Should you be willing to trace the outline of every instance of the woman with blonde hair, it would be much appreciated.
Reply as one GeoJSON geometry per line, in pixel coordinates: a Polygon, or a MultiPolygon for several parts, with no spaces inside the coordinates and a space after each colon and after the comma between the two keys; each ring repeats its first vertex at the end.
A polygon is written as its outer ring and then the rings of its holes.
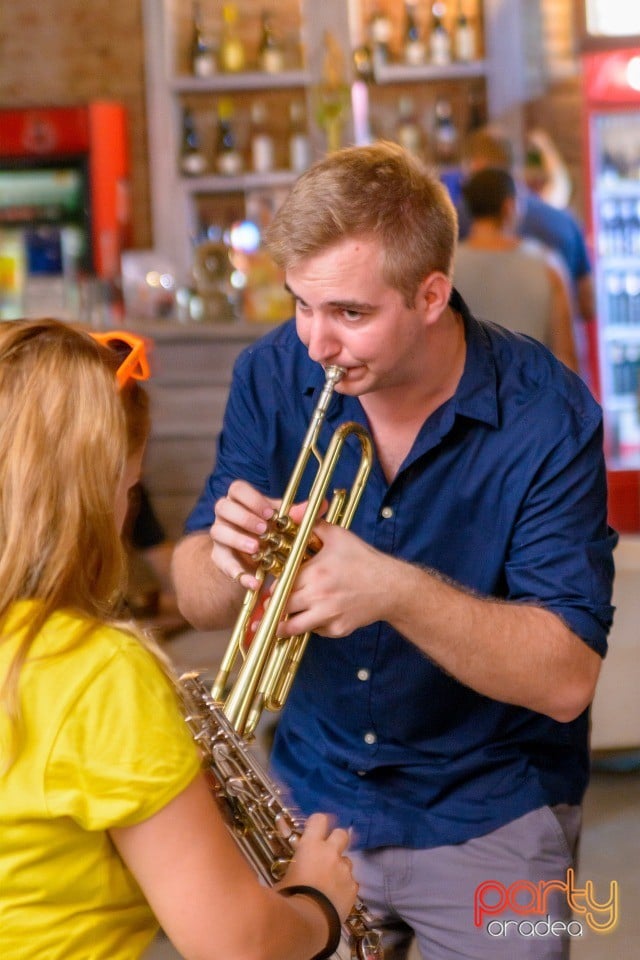
{"type": "Polygon", "coordinates": [[[120,534],[129,486],[137,480],[149,420],[144,391],[129,378],[137,373],[92,337],[52,320],[6,322],[0,325],[0,884],[0,953],[4,960],[22,960],[26,953],[49,960],[130,960],[140,957],[161,925],[185,959],[248,957],[266,960],[301,960],[335,951],[335,929],[354,903],[356,888],[346,856],[347,832],[332,829],[321,813],[310,818],[286,877],[278,889],[262,887],[228,833],[203,777],[199,756],[181,714],[177,692],[161,653],[132,626],[116,619],[125,576],[120,534]],[[278,895],[288,884],[305,889],[293,896],[278,895]]]}

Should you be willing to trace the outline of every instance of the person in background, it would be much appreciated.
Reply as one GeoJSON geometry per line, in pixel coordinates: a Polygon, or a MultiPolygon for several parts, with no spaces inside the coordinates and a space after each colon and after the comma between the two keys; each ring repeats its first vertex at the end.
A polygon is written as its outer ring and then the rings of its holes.
{"type": "Polygon", "coordinates": [[[160,630],[164,639],[186,625],[179,612],[171,575],[171,559],[174,547],[154,509],[145,483],[141,481],[132,487],[129,498],[129,508],[123,531],[124,540],[128,550],[129,586],[127,592],[127,602],[132,614],[160,630]]]}
{"type": "Polygon", "coordinates": [[[571,180],[567,166],[550,136],[543,129],[535,128],[527,132],[525,147],[525,159],[523,171],[523,177],[527,187],[547,203],[554,207],[565,209],[569,206],[572,190],[571,180]]]}
{"type": "Polygon", "coordinates": [[[471,227],[466,239],[458,245],[455,258],[453,282],[456,288],[478,316],[489,319],[515,331],[533,336],[551,349],[558,359],[577,372],[577,360],[571,315],[571,306],[563,273],[557,266],[550,251],[535,241],[518,237],[515,233],[517,218],[516,188],[512,176],[503,169],[487,168],[472,175],[463,185],[463,197],[471,219],[471,227]]]}
{"type": "Polygon", "coordinates": [[[138,480],[145,433],[141,388],[126,375],[117,353],[85,334],[52,320],[8,321],[0,325],[0,915],[0,954],[4,960],[23,960],[25,954],[59,960],[133,960],[140,957],[161,926],[186,960],[249,956],[263,960],[297,960],[324,955],[329,933],[349,911],[357,891],[345,850],[349,836],[320,813],[310,818],[286,877],[276,889],[263,886],[237,848],[207,787],[198,752],[181,713],[178,689],[163,653],[131,623],[116,619],[124,581],[124,555],[120,536],[130,486],[138,480]],[[306,892],[280,896],[288,884],[302,885],[306,892]]]}
{"type": "MultiPolygon", "coordinates": [[[[312,632],[276,730],[270,762],[301,809],[329,808],[354,835],[352,858],[362,897],[382,930],[386,960],[406,958],[414,934],[423,957],[433,960],[549,960],[567,956],[567,939],[494,937],[474,917],[474,901],[488,879],[505,885],[553,882],[545,912],[562,923],[570,913],[560,888],[573,862],[589,765],[589,712],[611,623],[612,551],[617,536],[608,529],[601,411],[583,381],[536,341],[474,317],[450,282],[458,224],[446,187],[397,144],[381,142],[330,153],[298,178],[267,233],[267,244],[296,302],[295,317],[248,348],[236,362],[215,465],[174,552],[173,573],[183,614],[200,629],[226,626],[235,619],[246,588],[257,589],[254,554],[284,491],[325,379],[323,366],[344,368],[316,445],[324,451],[337,425],[352,420],[369,428],[376,458],[350,529],[319,521],[315,530],[323,546],[303,564],[291,591],[278,636],[312,632]]],[[[331,478],[334,488],[351,488],[360,453],[348,445],[331,478]]],[[[290,514],[299,522],[311,479],[306,476],[290,514]]],[[[523,919],[506,906],[499,920],[523,919]]]]}
{"type": "MultiPolygon", "coordinates": [[[[557,253],[567,272],[572,299],[572,312],[577,349],[583,378],[588,381],[590,364],[587,327],[595,319],[595,300],[592,271],[583,231],[575,216],[568,210],[552,206],[527,187],[521,177],[515,176],[513,147],[507,136],[498,128],[488,125],[471,132],[463,144],[463,163],[467,177],[487,167],[501,168],[511,172],[515,179],[518,193],[518,234],[538,241],[557,253]]],[[[459,231],[460,239],[465,240],[470,227],[469,215],[463,202],[458,205],[459,231]]]]}

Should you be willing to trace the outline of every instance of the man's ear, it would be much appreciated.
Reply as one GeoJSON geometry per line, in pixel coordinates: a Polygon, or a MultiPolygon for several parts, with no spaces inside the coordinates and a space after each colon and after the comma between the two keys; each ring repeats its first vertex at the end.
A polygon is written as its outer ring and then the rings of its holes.
{"type": "Polygon", "coordinates": [[[425,320],[427,324],[435,323],[448,305],[452,287],[452,282],[445,274],[435,270],[425,278],[419,286],[416,301],[423,311],[425,320]]]}

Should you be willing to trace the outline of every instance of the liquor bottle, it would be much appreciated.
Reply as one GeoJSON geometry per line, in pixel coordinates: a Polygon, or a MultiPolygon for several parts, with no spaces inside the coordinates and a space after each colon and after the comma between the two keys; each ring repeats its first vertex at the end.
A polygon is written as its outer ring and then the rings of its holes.
{"type": "Polygon", "coordinates": [[[437,66],[445,66],[451,62],[451,37],[444,23],[445,5],[441,2],[435,2],[432,6],[432,25],[429,40],[429,50],[431,63],[437,66]]]}
{"type": "Polygon", "coordinates": [[[260,69],[268,73],[277,73],[282,71],[284,67],[284,56],[282,47],[275,35],[273,30],[271,16],[270,12],[265,10],[261,15],[261,34],[258,52],[258,61],[260,69]]]}
{"type": "Polygon", "coordinates": [[[477,59],[477,54],[476,33],[473,24],[465,12],[464,0],[458,0],[458,8],[454,31],[454,51],[455,59],[462,62],[469,62],[477,59]]]}
{"type": "Polygon", "coordinates": [[[218,103],[218,115],[216,145],[216,168],[220,174],[233,176],[240,173],[243,167],[242,157],[237,147],[233,125],[233,102],[227,98],[221,98],[218,103]]]}
{"type": "Polygon", "coordinates": [[[216,70],[216,62],[213,48],[203,29],[200,0],[193,0],[192,13],[192,36],[190,52],[191,71],[197,77],[210,77],[216,70]]]}
{"type": "Polygon", "coordinates": [[[451,164],[455,159],[458,151],[459,133],[453,118],[453,113],[451,103],[442,97],[436,101],[435,108],[434,141],[434,154],[436,162],[440,164],[451,164]]]}
{"type": "Polygon", "coordinates": [[[251,107],[251,131],[250,138],[252,167],[255,172],[264,173],[273,170],[275,163],[275,146],[274,139],[269,130],[267,109],[263,101],[255,100],[251,107]]]}
{"type": "Polygon", "coordinates": [[[311,161],[310,141],[306,125],[304,105],[299,101],[293,100],[290,105],[289,112],[289,131],[288,140],[290,169],[299,173],[307,169],[311,161]]]}
{"type": "Polygon", "coordinates": [[[238,11],[236,3],[224,3],[222,10],[223,22],[223,29],[219,52],[219,58],[220,68],[226,72],[238,72],[244,70],[246,59],[244,46],[237,32],[238,11]]]}
{"type": "Polygon", "coordinates": [[[376,8],[371,17],[369,23],[369,32],[371,44],[374,77],[377,69],[386,65],[390,59],[390,43],[392,32],[392,25],[388,16],[376,8]]]}
{"type": "Polygon", "coordinates": [[[406,0],[405,5],[405,19],[403,49],[404,59],[406,63],[413,66],[423,64],[426,58],[426,52],[425,45],[422,39],[419,26],[416,17],[417,0],[406,0]]]}
{"type": "Polygon", "coordinates": [[[413,99],[409,96],[401,96],[398,106],[399,118],[395,133],[395,137],[398,143],[410,152],[418,156],[422,156],[423,142],[423,138],[422,131],[416,117],[413,99]]]}
{"type": "Polygon", "coordinates": [[[468,101],[466,131],[467,135],[484,126],[487,121],[485,100],[481,91],[472,89],[469,94],[468,101]]]}
{"type": "Polygon", "coordinates": [[[205,172],[207,165],[206,159],[201,149],[200,140],[191,108],[185,107],[182,116],[182,134],[180,160],[180,169],[183,174],[189,176],[196,176],[201,175],[205,172]]]}

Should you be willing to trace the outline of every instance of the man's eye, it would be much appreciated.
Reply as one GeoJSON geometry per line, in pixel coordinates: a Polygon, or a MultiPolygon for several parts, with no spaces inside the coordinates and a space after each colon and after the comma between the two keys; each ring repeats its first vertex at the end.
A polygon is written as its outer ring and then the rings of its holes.
{"type": "Polygon", "coordinates": [[[355,321],[359,320],[362,316],[361,312],[357,310],[350,310],[346,309],[342,311],[342,313],[345,319],[349,321],[355,321]]]}

